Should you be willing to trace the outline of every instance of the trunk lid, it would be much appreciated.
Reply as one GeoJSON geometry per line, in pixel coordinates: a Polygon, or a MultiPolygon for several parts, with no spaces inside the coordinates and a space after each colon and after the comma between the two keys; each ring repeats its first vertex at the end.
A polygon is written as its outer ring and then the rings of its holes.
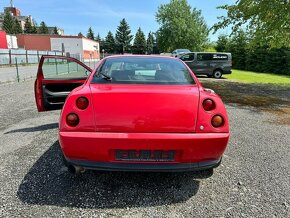
{"type": "Polygon", "coordinates": [[[177,85],[126,85],[114,84],[110,85],[98,84],[90,84],[95,115],[96,132],[103,132],[142,133],[169,133],[173,132],[178,133],[190,133],[195,132],[197,117],[199,98],[199,93],[198,86],[194,85],[183,86],[177,85]]]}

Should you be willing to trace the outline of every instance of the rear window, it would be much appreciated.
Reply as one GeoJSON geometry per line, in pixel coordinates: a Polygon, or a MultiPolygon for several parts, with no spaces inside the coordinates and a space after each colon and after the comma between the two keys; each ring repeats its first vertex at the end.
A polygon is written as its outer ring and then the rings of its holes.
{"type": "Polygon", "coordinates": [[[182,62],[177,59],[173,59],[154,57],[114,57],[106,60],[102,65],[97,71],[92,82],[93,83],[134,84],[196,84],[187,68],[182,62]]]}

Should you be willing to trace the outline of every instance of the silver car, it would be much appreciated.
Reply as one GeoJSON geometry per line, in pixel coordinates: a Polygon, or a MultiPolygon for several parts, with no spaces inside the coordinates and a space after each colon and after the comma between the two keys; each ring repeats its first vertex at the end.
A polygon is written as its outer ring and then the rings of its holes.
{"type": "Polygon", "coordinates": [[[232,62],[232,57],[231,53],[224,53],[202,52],[191,52],[181,55],[179,58],[185,62],[193,72],[197,75],[207,75],[208,77],[221,78],[223,74],[231,74],[232,62]]]}
{"type": "Polygon", "coordinates": [[[173,57],[179,57],[184,54],[186,53],[190,53],[191,51],[187,49],[177,49],[173,51],[171,55],[173,57]]]}

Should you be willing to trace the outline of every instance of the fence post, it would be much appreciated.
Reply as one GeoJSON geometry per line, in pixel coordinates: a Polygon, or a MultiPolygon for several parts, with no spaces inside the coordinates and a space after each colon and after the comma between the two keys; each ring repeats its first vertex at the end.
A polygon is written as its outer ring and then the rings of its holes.
{"type": "Polygon", "coordinates": [[[20,81],[19,74],[18,66],[17,57],[15,57],[15,63],[16,67],[17,79],[18,83],[20,81]]]}
{"type": "Polygon", "coordinates": [[[26,64],[28,64],[28,50],[26,50],[26,64]]]}
{"type": "Polygon", "coordinates": [[[12,64],[12,60],[11,55],[12,57],[11,53],[11,49],[9,49],[9,64],[11,65],[12,64]]]}
{"type": "Polygon", "coordinates": [[[39,55],[39,51],[37,49],[37,52],[38,64],[40,60],[39,55]]]}

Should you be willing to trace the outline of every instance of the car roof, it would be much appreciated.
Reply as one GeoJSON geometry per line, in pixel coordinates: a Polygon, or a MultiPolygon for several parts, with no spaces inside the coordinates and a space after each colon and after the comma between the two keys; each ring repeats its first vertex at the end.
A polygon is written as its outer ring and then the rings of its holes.
{"type": "Polygon", "coordinates": [[[173,57],[168,56],[156,55],[133,55],[127,54],[125,55],[114,55],[105,57],[105,59],[109,59],[122,58],[134,58],[138,57],[151,58],[161,58],[166,59],[177,60],[179,60],[173,57]]]}

